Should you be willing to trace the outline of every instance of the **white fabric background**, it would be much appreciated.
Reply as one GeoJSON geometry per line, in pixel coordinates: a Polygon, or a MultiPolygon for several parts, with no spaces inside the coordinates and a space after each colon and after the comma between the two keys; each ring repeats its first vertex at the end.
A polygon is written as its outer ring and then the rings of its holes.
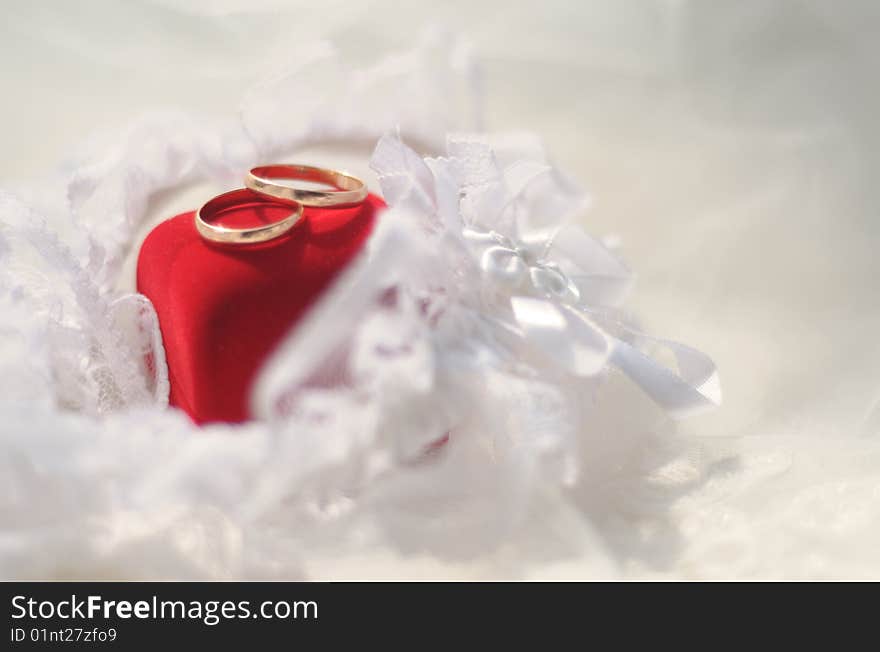
{"type": "MultiPolygon", "coordinates": [[[[653,333],[689,343],[713,355],[721,374],[726,399],[722,409],[672,427],[644,399],[623,387],[605,404],[609,436],[625,443],[627,428],[657,428],[687,451],[666,474],[694,481],[673,497],[650,485],[632,490],[658,494],[630,512],[610,510],[595,548],[611,549],[627,576],[696,577],[880,577],[880,351],[875,334],[880,328],[875,177],[880,166],[876,66],[880,11],[873,2],[690,2],[683,0],[600,2],[297,3],[267,0],[178,3],[167,1],[116,3],[90,0],[76,3],[4,2],[0,38],[4,100],[0,105],[0,181],[42,175],[89,132],[127,122],[148,109],[170,107],[227,116],[254,74],[271,66],[290,41],[327,37],[352,61],[410,44],[424,25],[443,24],[470,41],[484,63],[485,128],[530,129],[542,135],[554,160],[590,189],[595,201],[586,223],[592,233],[620,235],[623,255],[640,276],[630,304],[653,333]]],[[[502,550],[488,567],[400,556],[390,551],[333,555],[310,561],[309,572],[320,577],[505,577],[508,560],[502,550]]],[[[580,558],[531,567],[524,576],[563,578],[613,574],[587,548],[580,558]]],[[[155,220],[193,207],[206,191],[197,188],[157,204],[155,220]]],[[[322,153],[366,174],[366,152],[322,153]]],[[[567,516],[550,512],[533,527],[565,527],[567,516]]],[[[588,501],[603,502],[607,487],[597,487],[588,501]]]]}

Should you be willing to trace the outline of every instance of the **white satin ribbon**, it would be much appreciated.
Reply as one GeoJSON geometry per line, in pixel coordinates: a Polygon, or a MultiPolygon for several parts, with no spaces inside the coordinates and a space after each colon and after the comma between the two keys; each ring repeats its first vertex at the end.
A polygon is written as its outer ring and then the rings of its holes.
{"type": "Polygon", "coordinates": [[[612,349],[609,362],[625,373],[674,418],[683,418],[720,405],[722,398],[720,381],[715,364],[704,353],[680,343],[641,335],[640,339],[648,340],[670,351],[676,360],[678,373],[664,366],[627,342],[612,337],[612,349]]]}
{"type": "Polygon", "coordinates": [[[516,324],[523,338],[530,346],[559,367],[574,375],[588,377],[600,372],[610,357],[612,350],[611,344],[605,333],[594,325],[586,316],[566,305],[524,296],[513,296],[511,303],[516,324]]]}
{"type": "Polygon", "coordinates": [[[495,281],[511,290],[548,297],[564,303],[574,303],[580,300],[580,292],[576,284],[553,263],[542,259],[542,254],[535,246],[524,243],[516,243],[508,237],[494,231],[485,232],[467,228],[462,233],[465,240],[477,256],[480,269],[495,281]]]}
{"type": "MultiPolygon", "coordinates": [[[[529,346],[557,366],[576,376],[588,377],[596,374],[608,363],[620,369],[675,418],[681,418],[718,405],[721,401],[721,388],[716,368],[711,359],[700,351],[676,342],[651,337],[609,317],[606,312],[592,311],[581,303],[583,294],[606,297],[619,295],[624,279],[618,262],[603,268],[596,265],[596,256],[589,258],[591,264],[579,263],[579,257],[596,247],[582,247],[567,259],[567,267],[575,276],[567,275],[559,264],[546,260],[534,245],[518,242],[497,232],[463,229],[463,237],[473,252],[482,273],[512,293],[510,302],[516,330],[529,346]],[[608,334],[604,325],[628,332],[634,341],[665,349],[675,359],[677,370],[670,369],[626,341],[608,334]],[[589,282],[586,292],[580,289],[589,282]]],[[[553,244],[541,248],[549,251],[553,244]]]]}
{"type": "Polygon", "coordinates": [[[391,134],[379,141],[372,161],[390,205],[400,205],[428,218],[435,228],[462,240],[475,260],[490,304],[503,304],[480,308],[484,315],[549,362],[575,376],[592,377],[608,363],[620,369],[675,418],[721,404],[721,389],[715,365],[708,356],[685,345],[641,334],[616,317],[610,308],[620,304],[633,283],[633,275],[614,253],[570,221],[588,199],[545,162],[516,161],[503,170],[488,143],[465,137],[449,139],[446,158],[422,159],[391,134]],[[639,349],[638,344],[671,355],[675,368],[665,366],[639,349]]]}

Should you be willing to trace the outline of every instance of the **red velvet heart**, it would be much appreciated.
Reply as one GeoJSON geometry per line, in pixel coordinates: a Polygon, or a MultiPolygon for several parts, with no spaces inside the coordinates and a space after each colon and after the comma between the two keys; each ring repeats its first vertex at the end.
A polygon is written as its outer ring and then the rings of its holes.
{"type": "MultiPolygon", "coordinates": [[[[181,214],[158,225],[147,237],[140,250],[137,268],[137,290],[151,299],[158,314],[170,376],[170,403],[186,411],[196,423],[217,421],[238,422],[248,419],[248,396],[252,382],[266,357],[363,245],[372,228],[377,211],[384,207],[382,200],[371,194],[362,205],[338,208],[305,208],[303,218],[284,236],[260,245],[218,245],[205,241],[195,230],[192,212],[181,214]]],[[[288,215],[291,209],[275,204],[248,204],[225,211],[215,222],[229,226],[253,226],[279,220],[288,215]]]]}

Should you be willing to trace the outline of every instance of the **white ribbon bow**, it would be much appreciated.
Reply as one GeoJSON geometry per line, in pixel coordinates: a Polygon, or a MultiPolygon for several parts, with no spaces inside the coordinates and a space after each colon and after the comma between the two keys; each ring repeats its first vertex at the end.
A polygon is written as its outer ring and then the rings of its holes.
{"type": "Polygon", "coordinates": [[[721,404],[720,384],[714,362],[700,351],[672,341],[653,338],[630,327],[610,309],[619,304],[632,283],[632,274],[612,252],[575,225],[567,224],[571,207],[583,204],[583,196],[547,165],[519,161],[502,170],[490,148],[480,141],[451,139],[448,144],[449,158],[422,159],[391,134],[379,142],[372,161],[389,204],[405,206],[439,228],[459,234],[475,259],[485,285],[509,303],[509,309],[486,315],[547,360],[577,377],[591,377],[610,364],[620,369],[674,417],[682,417],[721,404]],[[638,348],[664,349],[674,357],[678,370],[667,368],[638,348]],[[529,221],[539,223],[541,228],[528,228],[529,221]],[[499,226],[495,228],[476,228],[485,223],[499,226]],[[499,231],[500,227],[514,233],[513,237],[499,231]]]}
{"type": "Polygon", "coordinates": [[[465,228],[462,234],[486,279],[510,292],[510,302],[517,332],[531,347],[568,372],[581,377],[593,376],[609,362],[625,373],[674,417],[680,418],[720,404],[721,400],[720,383],[714,363],[700,351],[675,342],[650,337],[609,316],[607,311],[596,311],[582,304],[582,296],[591,293],[585,288],[584,292],[574,278],[593,282],[592,293],[604,296],[618,295],[621,289],[602,285],[620,285],[623,281],[622,266],[611,264],[604,269],[587,271],[590,265],[567,259],[562,263],[547,259],[554,242],[518,242],[498,232],[465,228]],[[679,370],[677,374],[636,348],[636,344],[647,345],[655,349],[664,348],[674,356],[679,370]],[[610,329],[628,334],[631,342],[609,335],[610,329]],[[574,275],[569,277],[563,267],[574,275]]]}
{"type": "Polygon", "coordinates": [[[544,296],[566,303],[577,303],[580,299],[580,292],[576,284],[553,262],[545,259],[547,246],[515,242],[506,236],[494,231],[485,232],[465,227],[463,236],[473,252],[477,253],[479,268],[496,282],[507,287],[514,292],[544,296]]]}

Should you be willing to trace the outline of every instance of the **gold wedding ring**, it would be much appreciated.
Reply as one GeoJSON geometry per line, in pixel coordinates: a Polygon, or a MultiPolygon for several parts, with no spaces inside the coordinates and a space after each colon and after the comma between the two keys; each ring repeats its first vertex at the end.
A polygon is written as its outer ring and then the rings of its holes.
{"type": "Polygon", "coordinates": [[[245,184],[250,190],[287,202],[297,202],[306,206],[323,207],[357,204],[363,201],[368,193],[366,185],[358,178],[339,171],[304,165],[277,164],[253,167],[246,177],[245,184]],[[274,182],[279,179],[308,181],[333,186],[334,190],[323,190],[296,188],[274,182]]]}
{"type": "Polygon", "coordinates": [[[206,239],[214,242],[232,244],[249,244],[265,242],[276,238],[290,230],[303,214],[303,206],[299,202],[288,200],[280,201],[246,188],[242,188],[218,195],[204,204],[195,214],[195,226],[200,235],[206,239]],[[213,224],[210,220],[226,209],[246,206],[254,204],[264,204],[284,207],[292,211],[288,217],[273,223],[256,227],[244,228],[232,228],[213,224]]]}

